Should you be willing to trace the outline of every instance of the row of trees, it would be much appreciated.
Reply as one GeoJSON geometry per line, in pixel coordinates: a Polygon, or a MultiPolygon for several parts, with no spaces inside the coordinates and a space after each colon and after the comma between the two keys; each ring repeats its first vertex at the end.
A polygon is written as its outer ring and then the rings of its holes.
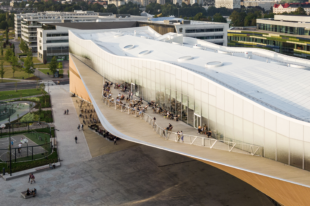
{"type": "Polygon", "coordinates": [[[9,27],[14,27],[14,14],[4,13],[0,13],[0,29],[2,29],[3,30],[8,28],[9,27]]]}
{"type": "MultiPolygon", "coordinates": [[[[256,26],[256,19],[261,18],[274,18],[274,13],[265,14],[261,11],[256,9],[248,9],[246,10],[239,10],[241,11],[235,10],[233,11],[230,16],[232,26],[256,26]]],[[[302,7],[299,7],[296,11],[289,13],[285,12],[281,14],[283,15],[307,15],[305,11],[302,7]]]]}

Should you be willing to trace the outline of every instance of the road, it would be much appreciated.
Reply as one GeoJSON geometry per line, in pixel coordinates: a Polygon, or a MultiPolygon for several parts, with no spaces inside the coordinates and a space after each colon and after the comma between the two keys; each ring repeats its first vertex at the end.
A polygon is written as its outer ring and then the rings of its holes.
{"type": "MultiPolygon", "coordinates": [[[[36,88],[37,84],[36,82],[18,82],[17,85],[17,89],[29,89],[36,88]]],[[[0,86],[0,91],[15,90],[15,83],[1,83],[0,86]]],[[[53,80],[56,84],[58,80],[62,86],[64,84],[69,84],[69,79],[56,79],[54,80],[53,80]]]]}

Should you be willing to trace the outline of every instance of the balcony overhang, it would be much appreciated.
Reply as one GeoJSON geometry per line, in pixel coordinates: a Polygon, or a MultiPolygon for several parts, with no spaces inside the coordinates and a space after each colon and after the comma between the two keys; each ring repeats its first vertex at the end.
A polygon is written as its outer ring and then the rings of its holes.
{"type": "Polygon", "coordinates": [[[84,86],[100,120],[104,128],[114,135],[126,140],[164,150],[172,152],[190,157],[206,163],[223,170],[243,180],[284,205],[307,205],[310,200],[310,196],[306,194],[310,193],[310,172],[290,166],[265,158],[218,150],[184,144],[180,144],[162,139],[149,125],[143,124],[139,118],[129,118],[127,114],[120,112],[116,110],[107,108],[102,99],[102,93],[103,77],[91,69],[82,62],[70,54],[70,65],[77,70],[76,76],[81,80],[84,86]]]}

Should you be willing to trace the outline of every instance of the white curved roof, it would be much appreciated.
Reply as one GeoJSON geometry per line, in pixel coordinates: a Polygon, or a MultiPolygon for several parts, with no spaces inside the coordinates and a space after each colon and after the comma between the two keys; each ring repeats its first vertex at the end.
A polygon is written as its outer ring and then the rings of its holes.
{"type": "MultiPolygon", "coordinates": [[[[305,121],[310,121],[310,71],[303,69],[289,67],[278,64],[266,63],[267,59],[260,56],[256,56],[253,52],[253,59],[245,58],[244,53],[234,53],[234,55],[218,53],[215,49],[203,48],[206,50],[194,49],[192,44],[177,45],[166,42],[160,41],[163,37],[147,27],[141,27],[137,28],[132,28],[112,30],[101,30],[89,31],[81,30],[72,32],[84,39],[88,39],[92,40],[98,45],[107,51],[120,56],[129,56],[137,58],[152,59],[166,62],[184,67],[221,84],[228,88],[233,90],[244,96],[280,113],[305,121]],[[216,61],[223,62],[223,66],[206,69],[205,64],[211,61],[216,61]],[[182,62],[177,59],[184,56],[194,56],[193,60],[182,62]],[[134,49],[128,50],[122,49],[129,44],[135,45],[134,49]],[[145,50],[153,51],[147,55],[140,56],[139,53],[145,50]],[[117,38],[113,37],[120,32],[125,35],[117,38]],[[140,38],[144,36],[148,38],[140,38]]],[[[166,35],[168,39],[174,35],[170,33],[166,35]]]]}

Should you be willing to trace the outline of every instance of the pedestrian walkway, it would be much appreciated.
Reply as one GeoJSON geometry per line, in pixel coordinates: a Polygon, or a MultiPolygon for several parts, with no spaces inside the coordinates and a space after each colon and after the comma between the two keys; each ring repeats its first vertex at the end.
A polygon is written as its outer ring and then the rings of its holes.
{"type": "Polygon", "coordinates": [[[57,85],[49,88],[50,92],[53,110],[54,124],[56,128],[56,132],[58,143],[58,147],[60,158],[62,160],[62,165],[67,165],[71,163],[84,161],[91,159],[91,155],[85,137],[83,133],[78,131],[77,127],[80,122],[74,106],[72,102],[70,93],[63,89],[63,85],[59,86],[57,85]],[[69,114],[64,116],[64,110],[69,109],[69,114]],[[78,138],[78,143],[76,144],[74,139],[76,135],[78,138]]]}

